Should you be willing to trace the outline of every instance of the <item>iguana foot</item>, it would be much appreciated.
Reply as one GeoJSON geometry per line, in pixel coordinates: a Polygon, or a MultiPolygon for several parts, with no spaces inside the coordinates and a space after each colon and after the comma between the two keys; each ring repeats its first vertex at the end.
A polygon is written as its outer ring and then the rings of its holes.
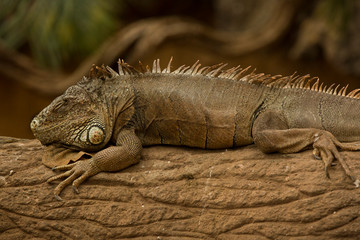
{"type": "Polygon", "coordinates": [[[348,165],[344,159],[339,152],[338,149],[339,148],[346,151],[355,151],[359,150],[360,144],[358,143],[342,143],[337,140],[330,132],[325,131],[321,131],[320,133],[315,134],[314,144],[313,145],[314,149],[313,154],[316,159],[320,159],[324,162],[325,168],[325,173],[328,178],[330,178],[328,171],[329,167],[333,165],[333,160],[336,159],[338,160],[344,170],[346,175],[350,177],[356,186],[359,186],[359,180],[356,180],[348,165]]]}
{"type": "Polygon", "coordinates": [[[54,190],[54,194],[56,199],[61,201],[62,200],[60,196],[59,196],[62,191],[64,188],[72,183],[72,185],[74,192],[79,193],[78,188],[78,186],[88,178],[96,174],[101,171],[95,166],[94,166],[90,160],[85,160],[87,161],[81,161],[66,165],[58,166],[53,168],[52,170],[67,170],[67,171],[61,174],[52,177],[47,180],[48,184],[58,179],[67,178],[61,182],[54,190]]]}

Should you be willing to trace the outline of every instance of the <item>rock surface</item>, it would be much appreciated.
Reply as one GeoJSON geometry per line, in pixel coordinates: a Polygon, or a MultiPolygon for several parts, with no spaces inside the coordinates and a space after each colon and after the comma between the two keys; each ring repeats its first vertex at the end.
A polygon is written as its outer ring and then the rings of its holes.
{"type": "MultiPolygon", "coordinates": [[[[62,192],[63,201],[57,201],[52,194],[55,185],[47,184],[46,180],[55,174],[41,163],[42,147],[37,140],[28,140],[0,137],[0,239],[246,239],[360,239],[360,189],[354,187],[350,179],[346,178],[339,164],[330,169],[331,179],[326,179],[321,161],[313,159],[311,151],[294,154],[263,154],[254,145],[232,150],[211,151],[196,149],[157,146],[144,149],[142,161],[137,165],[116,173],[101,173],[89,179],[80,186],[80,194],[75,194],[69,186],[62,192]]],[[[343,152],[352,170],[360,177],[360,153],[352,152],[343,152]]]]}

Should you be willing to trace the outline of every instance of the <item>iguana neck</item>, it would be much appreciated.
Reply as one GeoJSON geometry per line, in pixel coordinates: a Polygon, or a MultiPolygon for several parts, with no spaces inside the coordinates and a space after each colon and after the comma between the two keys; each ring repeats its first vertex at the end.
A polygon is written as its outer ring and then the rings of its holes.
{"type": "Polygon", "coordinates": [[[109,123],[112,133],[112,141],[116,143],[116,138],[119,132],[125,127],[132,127],[133,123],[132,119],[133,119],[135,112],[135,91],[133,87],[131,77],[127,76],[126,77],[122,76],[120,77],[118,76],[111,81],[107,82],[103,92],[103,103],[107,110],[107,111],[103,113],[108,115],[109,123]]]}

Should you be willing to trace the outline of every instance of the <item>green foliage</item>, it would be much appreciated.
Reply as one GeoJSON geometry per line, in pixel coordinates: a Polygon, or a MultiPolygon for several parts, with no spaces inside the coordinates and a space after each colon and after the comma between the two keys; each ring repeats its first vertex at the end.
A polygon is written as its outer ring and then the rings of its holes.
{"type": "Polygon", "coordinates": [[[115,30],[117,22],[115,16],[117,6],[116,1],[112,0],[16,0],[0,0],[0,37],[7,47],[16,49],[29,47],[32,55],[43,66],[54,68],[58,68],[66,63],[79,61],[100,46],[103,41],[115,30]]]}
{"type": "Polygon", "coordinates": [[[317,9],[319,13],[332,27],[336,31],[341,33],[346,32],[348,24],[352,17],[354,13],[353,8],[354,10],[355,0],[321,0],[318,5],[318,9],[317,9]]]}

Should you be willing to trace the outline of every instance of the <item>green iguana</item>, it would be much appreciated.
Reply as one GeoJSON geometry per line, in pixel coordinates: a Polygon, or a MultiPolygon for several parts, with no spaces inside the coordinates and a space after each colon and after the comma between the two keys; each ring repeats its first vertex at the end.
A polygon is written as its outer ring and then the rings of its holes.
{"type": "Polygon", "coordinates": [[[123,61],[118,61],[119,69],[118,73],[109,67],[93,67],[88,77],[84,77],[79,83],[67,89],[65,93],[58,97],[32,120],[31,127],[34,134],[44,145],[59,146],[81,151],[96,152],[91,159],[53,168],[67,171],[48,180],[49,182],[66,177],[53,191],[58,200],[62,190],[71,183],[76,193],[80,184],[89,177],[103,171],[118,171],[139,162],[142,146],[163,144],[194,147],[206,149],[220,149],[248,145],[254,143],[264,152],[294,153],[313,146],[315,157],[323,160],[326,174],[334,159],[338,160],[348,176],[359,186],[359,182],[354,176],[338,150],[359,150],[360,144],[353,141],[360,141],[360,111],[356,110],[360,104],[360,88],[346,94],[347,87],[323,87],[318,78],[311,78],[307,76],[273,76],[248,72],[249,67],[243,70],[240,66],[224,70],[224,64],[201,68],[198,61],[190,67],[182,66],[171,72],[171,60],[166,68],[160,69],[159,60],[155,60],[152,69],[142,67],[138,70],[123,61]]]}

